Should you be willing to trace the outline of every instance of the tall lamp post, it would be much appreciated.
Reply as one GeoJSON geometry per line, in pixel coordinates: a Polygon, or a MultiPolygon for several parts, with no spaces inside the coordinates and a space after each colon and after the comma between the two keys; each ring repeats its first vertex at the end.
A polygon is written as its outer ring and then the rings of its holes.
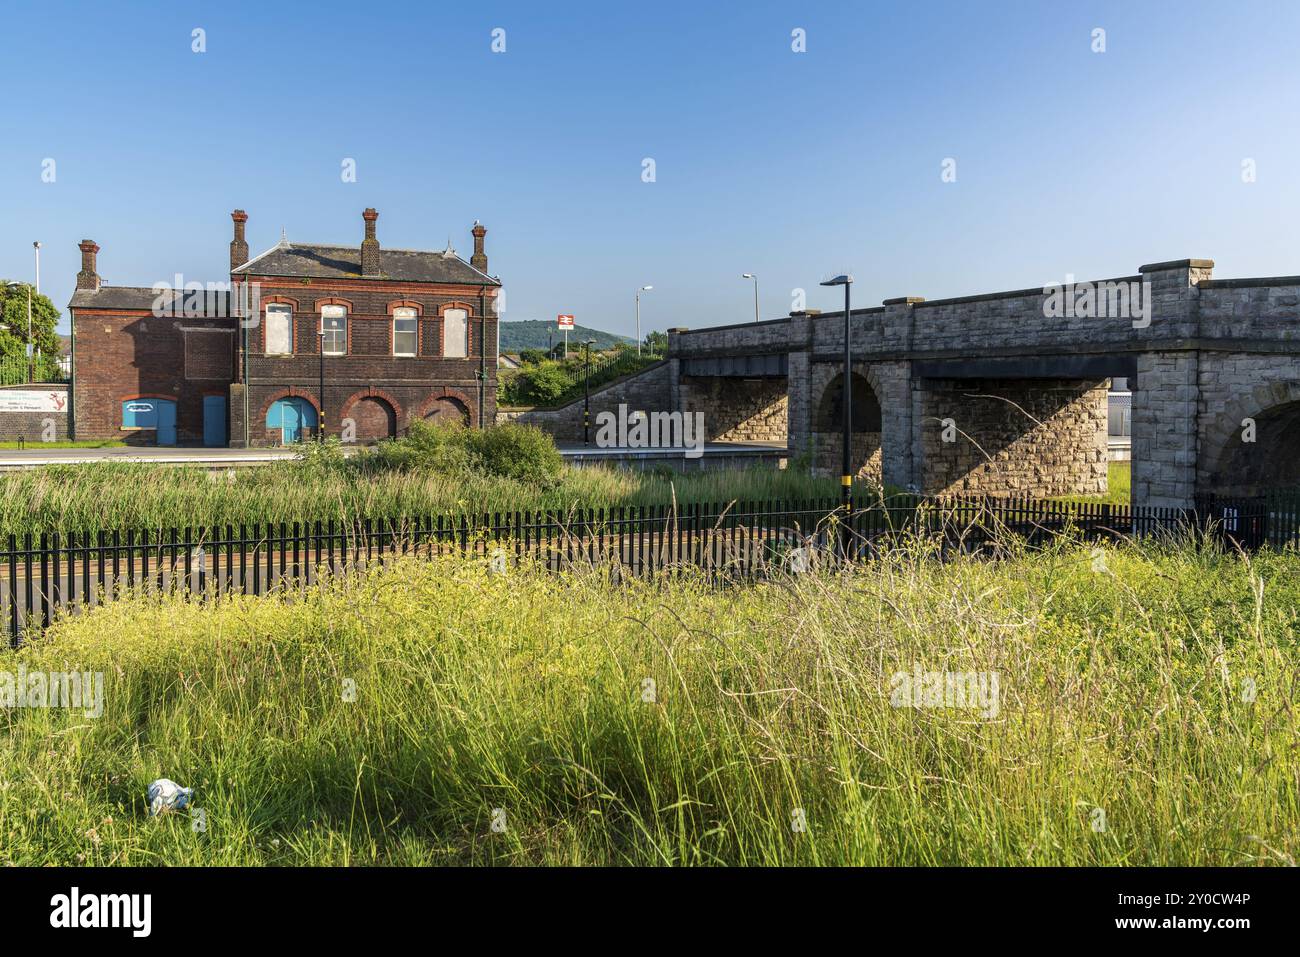
{"type": "Polygon", "coordinates": [[[590,442],[589,432],[590,416],[590,350],[595,341],[594,339],[589,339],[584,342],[585,352],[584,406],[584,446],[589,446],[590,442]]]}
{"type": "Polygon", "coordinates": [[[653,289],[653,285],[646,285],[639,288],[636,294],[636,323],[637,345],[637,353],[639,357],[642,352],[641,330],[640,317],[640,309],[639,305],[641,292],[645,291],[649,291],[653,289]]]}
{"type": "Polygon", "coordinates": [[[753,281],[754,293],[754,319],[756,323],[760,321],[758,285],[758,278],[756,274],[748,273],[744,273],[741,278],[745,279],[749,279],[753,281]]]}
{"type": "MultiPolygon", "coordinates": [[[[28,305],[28,345],[29,373],[31,381],[34,382],[34,360],[35,348],[32,336],[32,293],[29,288],[28,305]]],[[[40,249],[42,244],[38,241],[33,241],[35,265],[35,293],[39,296],[40,284],[40,249]]]]}
{"type": "Polygon", "coordinates": [[[319,402],[318,443],[323,443],[325,435],[325,397],[324,390],[325,386],[324,371],[324,346],[326,334],[324,327],[324,320],[322,316],[322,326],[318,334],[319,340],[319,402]]]}
{"type": "Polygon", "coordinates": [[[851,404],[852,400],[851,370],[850,305],[850,290],[853,279],[852,275],[844,274],[822,282],[821,286],[844,286],[844,378],[842,394],[843,409],[842,422],[842,467],[841,471],[842,503],[847,521],[852,512],[851,434],[852,424],[851,404]]]}

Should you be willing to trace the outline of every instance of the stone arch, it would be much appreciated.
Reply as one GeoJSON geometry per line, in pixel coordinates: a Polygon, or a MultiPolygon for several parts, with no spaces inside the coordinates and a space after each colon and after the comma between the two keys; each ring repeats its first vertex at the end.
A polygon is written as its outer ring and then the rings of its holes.
{"type": "Polygon", "coordinates": [[[1228,404],[1205,431],[1200,452],[1202,462],[1202,491],[1220,495],[1255,496],[1271,490],[1300,488],[1300,379],[1263,384],[1228,404]]]}
{"type": "Polygon", "coordinates": [[[452,396],[445,396],[434,399],[428,409],[422,416],[425,421],[437,424],[456,423],[466,426],[470,424],[470,413],[468,407],[460,400],[452,396]]]}
{"type": "Polygon", "coordinates": [[[431,395],[418,409],[418,417],[426,421],[442,423],[455,420],[456,415],[462,415],[462,424],[471,425],[473,420],[474,403],[472,398],[460,390],[449,388],[443,388],[431,395]]]}
{"type": "Polygon", "coordinates": [[[295,397],[304,399],[314,407],[318,416],[321,412],[320,403],[315,395],[298,387],[289,387],[273,391],[262,404],[259,417],[263,422],[272,404],[279,399],[290,397],[295,397]]]}
{"type": "MultiPolygon", "coordinates": [[[[851,372],[852,404],[850,454],[854,477],[877,482],[881,480],[883,414],[877,391],[869,374],[855,367],[851,372]]],[[[841,366],[828,364],[820,370],[821,385],[813,409],[812,434],[814,442],[814,469],[821,474],[839,475],[842,467],[842,436],[844,376],[841,366]]]]}
{"type": "Polygon", "coordinates": [[[373,388],[354,394],[343,404],[340,416],[340,424],[351,418],[354,429],[354,440],[359,443],[375,442],[396,436],[400,405],[389,393],[373,388]]]}

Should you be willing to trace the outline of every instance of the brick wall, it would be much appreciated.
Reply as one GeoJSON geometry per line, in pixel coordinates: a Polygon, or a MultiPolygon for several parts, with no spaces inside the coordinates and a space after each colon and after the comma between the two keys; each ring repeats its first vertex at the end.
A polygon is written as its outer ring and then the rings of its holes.
{"type": "MultiPolygon", "coordinates": [[[[428,418],[462,418],[477,426],[481,399],[484,423],[493,423],[496,413],[496,344],[495,288],[368,280],[313,280],[305,282],[253,276],[248,278],[259,283],[262,306],[272,302],[290,305],[293,317],[293,355],[264,355],[265,328],[260,321],[249,330],[249,440],[253,446],[278,442],[278,430],[266,431],[266,410],[278,398],[296,394],[320,409],[319,314],[324,303],[344,305],[348,311],[348,355],[325,357],[324,417],[327,435],[340,435],[344,419],[353,419],[356,441],[372,441],[390,429],[401,435],[413,421],[428,418]],[[418,355],[410,357],[392,355],[392,310],[400,305],[418,310],[418,355]],[[468,355],[464,358],[444,358],[444,311],[460,307],[468,313],[468,355]],[[487,377],[480,390],[479,373],[485,364],[487,377]]],[[[242,429],[231,438],[242,444],[242,429]]]]}
{"type": "Polygon", "coordinates": [[[189,318],[157,318],[147,311],[74,309],[72,319],[76,353],[73,411],[75,436],[79,439],[123,439],[130,443],[153,443],[153,433],[122,430],[122,402],[130,398],[149,396],[173,398],[177,404],[177,439],[179,443],[201,443],[203,435],[203,397],[205,393],[225,394],[233,377],[235,320],[208,320],[189,318]]]}
{"type": "Polygon", "coordinates": [[[56,402],[62,402],[62,408],[55,411],[10,411],[0,410],[0,441],[13,441],[21,438],[34,445],[45,440],[62,441],[69,437],[68,399],[70,388],[64,384],[32,384],[0,387],[0,398],[6,393],[35,391],[54,394],[59,397],[56,402]]]}

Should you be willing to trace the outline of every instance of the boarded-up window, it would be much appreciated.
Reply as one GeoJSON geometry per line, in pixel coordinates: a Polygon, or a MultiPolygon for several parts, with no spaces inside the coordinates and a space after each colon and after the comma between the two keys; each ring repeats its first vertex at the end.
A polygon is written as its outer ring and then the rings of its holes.
{"type": "Polygon", "coordinates": [[[192,330],[185,330],[185,378],[192,380],[230,380],[233,375],[233,334],[228,330],[192,330]]]}
{"type": "Polygon", "coordinates": [[[468,353],[468,316],[466,310],[458,308],[446,310],[443,317],[444,325],[444,356],[449,357],[466,357],[468,353]]]}
{"type": "Polygon", "coordinates": [[[287,355],[292,353],[292,312],[290,306],[283,304],[271,304],[266,307],[265,349],[266,355],[287,355]]]}

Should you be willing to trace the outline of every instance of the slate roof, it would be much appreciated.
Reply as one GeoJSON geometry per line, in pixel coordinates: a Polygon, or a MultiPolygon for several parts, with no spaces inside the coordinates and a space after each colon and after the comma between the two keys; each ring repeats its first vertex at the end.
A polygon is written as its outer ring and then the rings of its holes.
{"type": "MultiPolygon", "coordinates": [[[[122,287],[101,285],[100,290],[76,289],[69,304],[72,308],[114,309],[151,311],[155,301],[160,295],[166,296],[165,302],[170,302],[184,296],[184,291],[171,290],[161,293],[149,287],[122,287]]],[[[227,311],[229,294],[225,292],[208,292],[204,291],[204,302],[214,305],[217,315],[229,315],[227,311]]]]}
{"type": "MultiPolygon", "coordinates": [[[[235,274],[282,276],[297,278],[361,278],[361,253],[359,247],[282,243],[234,270],[235,274]]],[[[456,255],[448,255],[440,251],[422,251],[382,248],[379,254],[382,278],[401,281],[500,286],[499,281],[481,272],[456,255]]]]}

